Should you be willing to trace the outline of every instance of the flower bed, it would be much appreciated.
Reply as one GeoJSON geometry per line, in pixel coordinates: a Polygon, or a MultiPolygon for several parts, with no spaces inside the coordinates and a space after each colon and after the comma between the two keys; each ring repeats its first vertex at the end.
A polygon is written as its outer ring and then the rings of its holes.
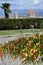
{"type": "Polygon", "coordinates": [[[39,62],[40,58],[42,62],[43,60],[43,35],[41,35],[38,33],[34,36],[26,37],[22,37],[16,40],[10,41],[6,43],[0,45],[0,58],[4,59],[2,58],[6,56],[7,53],[8,57],[10,56],[12,59],[16,60],[14,59],[17,59],[19,57],[20,57],[22,62],[28,62],[26,61],[30,62],[34,62],[32,63],[37,62],[39,62]],[[9,55],[8,56],[8,54],[9,54],[9,55]]]}

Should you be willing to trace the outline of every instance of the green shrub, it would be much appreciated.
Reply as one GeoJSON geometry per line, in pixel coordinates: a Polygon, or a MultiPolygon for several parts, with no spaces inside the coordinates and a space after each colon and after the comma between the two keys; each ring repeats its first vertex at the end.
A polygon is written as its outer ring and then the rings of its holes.
{"type": "MultiPolygon", "coordinates": [[[[27,29],[31,28],[30,25],[34,25],[34,28],[41,28],[41,24],[43,21],[42,22],[43,18],[30,18],[28,19],[0,19],[0,30],[7,30],[14,29],[12,30],[17,29],[23,28],[21,29],[27,29]],[[34,24],[37,23],[37,26],[34,24]]],[[[42,27],[43,29],[43,25],[42,23],[42,27]]]]}

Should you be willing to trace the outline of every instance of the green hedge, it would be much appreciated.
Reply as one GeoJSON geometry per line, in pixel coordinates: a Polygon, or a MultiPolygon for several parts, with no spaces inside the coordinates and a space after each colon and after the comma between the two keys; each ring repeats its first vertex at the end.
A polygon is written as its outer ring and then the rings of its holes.
{"type": "Polygon", "coordinates": [[[0,19],[0,30],[7,30],[14,29],[18,29],[22,28],[23,29],[27,29],[31,28],[30,25],[34,25],[34,28],[36,28],[35,24],[37,21],[37,28],[43,28],[43,24],[41,24],[43,21],[42,22],[43,18],[31,18],[29,19],[0,19]]]}

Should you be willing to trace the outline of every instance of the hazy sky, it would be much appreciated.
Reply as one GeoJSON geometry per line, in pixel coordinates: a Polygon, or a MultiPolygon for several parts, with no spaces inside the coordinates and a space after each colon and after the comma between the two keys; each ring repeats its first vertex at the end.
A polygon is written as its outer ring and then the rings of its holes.
{"type": "Polygon", "coordinates": [[[11,7],[9,7],[13,10],[14,9],[31,9],[29,8],[36,9],[43,9],[43,0],[0,0],[0,5],[5,2],[11,3],[11,7]]]}

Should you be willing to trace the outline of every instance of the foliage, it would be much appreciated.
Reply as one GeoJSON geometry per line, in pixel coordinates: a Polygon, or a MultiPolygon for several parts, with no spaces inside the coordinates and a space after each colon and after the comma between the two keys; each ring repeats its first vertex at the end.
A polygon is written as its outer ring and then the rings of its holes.
{"type": "Polygon", "coordinates": [[[9,6],[10,8],[10,4],[8,3],[2,3],[2,7],[1,5],[0,8],[2,8],[4,10],[5,18],[9,18],[9,13],[11,12],[9,6]]]}
{"type": "MultiPolygon", "coordinates": [[[[34,28],[41,28],[41,23],[42,21],[43,23],[42,19],[43,20],[43,18],[41,19],[42,18],[31,18],[29,19],[0,19],[0,30],[8,30],[21,29],[27,29],[31,28],[30,25],[34,25],[34,28]],[[37,26],[34,24],[37,23],[37,26]],[[21,25],[20,23],[21,21],[21,25]]],[[[42,27],[43,29],[43,25],[42,23],[42,27]]]]}
{"type": "Polygon", "coordinates": [[[35,60],[35,62],[40,60],[41,58],[43,61],[43,35],[41,35],[38,33],[34,36],[26,37],[22,37],[16,40],[10,41],[1,45],[0,46],[0,57],[1,57],[7,53],[11,54],[14,58],[15,60],[15,57],[20,55],[22,57],[22,61],[30,61],[34,62],[35,60]]]}

